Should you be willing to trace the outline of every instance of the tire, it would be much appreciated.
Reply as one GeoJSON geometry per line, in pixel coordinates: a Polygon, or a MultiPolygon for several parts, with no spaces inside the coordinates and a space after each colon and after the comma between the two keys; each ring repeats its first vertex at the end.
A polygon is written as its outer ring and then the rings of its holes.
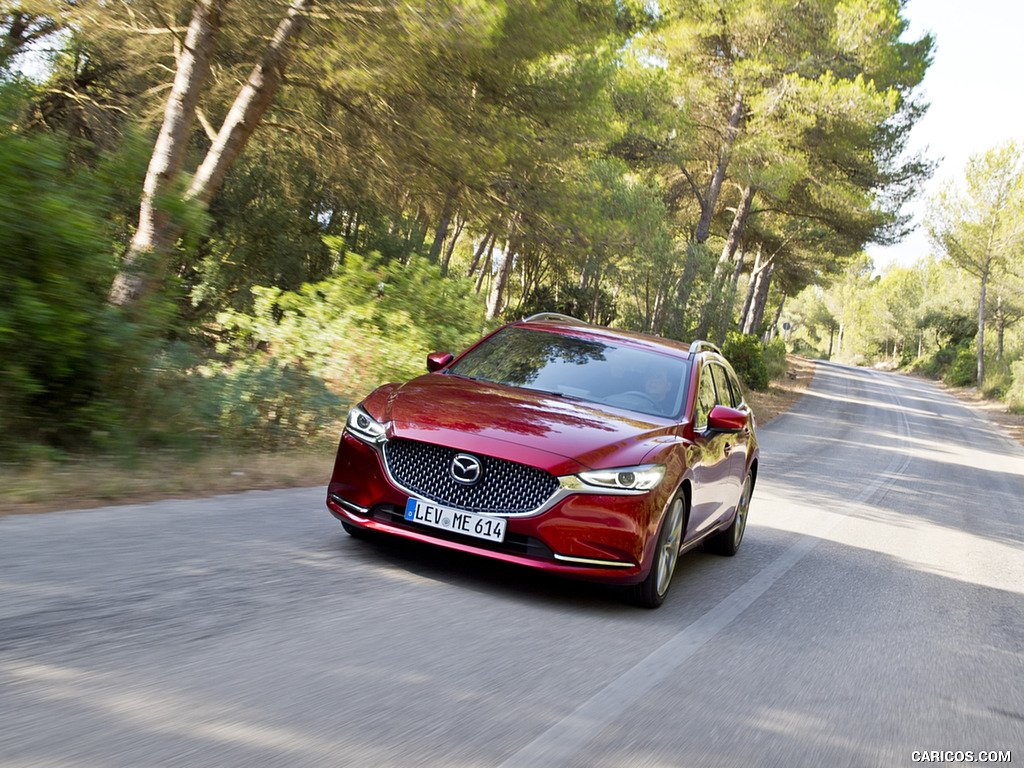
{"type": "Polygon", "coordinates": [[[664,601],[669,589],[679,555],[687,513],[685,497],[680,492],[673,499],[665,515],[659,532],[651,570],[645,580],[634,587],[633,600],[639,606],[653,609],[659,607],[664,601]]]}
{"type": "Polygon", "coordinates": [[[348,534],[354,538],[359,539],[365,539],[367,534],[365,530],[357,526],[345,521],[341,521],[341,525],[348,534]]]}
{"type": "Polygon", "coordinates": [[[747,520],[753,487],[753,481],[752,474],[748,472],[741,493],[734,518],[728,528],[708,540],[705,547],[709,552],[725,556],[732,556],[737,553],[743,537],[747,520]]]}

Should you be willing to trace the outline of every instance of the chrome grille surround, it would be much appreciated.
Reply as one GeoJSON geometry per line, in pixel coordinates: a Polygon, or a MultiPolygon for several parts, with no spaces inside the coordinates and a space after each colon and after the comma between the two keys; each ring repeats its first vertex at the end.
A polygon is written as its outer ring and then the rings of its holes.
{"type": "Polygon", "coordinates": [[[534,514],[549,505],[561,486],[558,478],[541,469],[499,458],[477,455],[483,466],[483,475],[480,481],[472,486],[456,483],[449,470],[455,455],[464,452],[443,446],[402,438],[394,438],[384,443],[382,450],[387,473],[397,485],[417,496],[453,508],[478,513],[502,515],[521,515],[534,514]]]}

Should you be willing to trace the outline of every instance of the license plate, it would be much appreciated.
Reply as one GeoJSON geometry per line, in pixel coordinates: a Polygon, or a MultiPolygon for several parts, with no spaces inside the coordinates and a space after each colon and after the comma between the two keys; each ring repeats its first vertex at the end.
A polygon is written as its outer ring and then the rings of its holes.
{"type": "Polygon", "coordinates": [[[499,518],[443,507],[433,503],[414,498],[409,498],[405,510],[405,520],[425,525],[492,541],[503,542],[507,521],[503,518],[499,518]]]}

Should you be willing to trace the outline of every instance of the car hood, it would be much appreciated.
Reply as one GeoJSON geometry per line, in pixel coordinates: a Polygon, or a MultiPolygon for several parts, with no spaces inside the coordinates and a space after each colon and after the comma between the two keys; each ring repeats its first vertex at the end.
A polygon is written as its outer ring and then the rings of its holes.
{"type": "Polygon", "coordinates": [[[388,385],[376,391],[363,403],[373,416],[386,426],[388,439],[407,438],[444,445],[455,449],[504,458],[541,467],[557,475],[574,473],[586,469],[639,464],[662,443],[677,441],[678,428],[673,422],[621,409],[594,405],[572,398],[437,373],[421,376],[403,385],[388,385]]]}

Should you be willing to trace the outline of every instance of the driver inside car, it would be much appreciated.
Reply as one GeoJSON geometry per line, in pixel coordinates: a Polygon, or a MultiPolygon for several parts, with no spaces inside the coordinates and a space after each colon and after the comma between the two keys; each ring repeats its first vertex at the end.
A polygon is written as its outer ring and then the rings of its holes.
{"type": "Polygon", "coordinates": [[[663,413],[667,413],[670,408],[669,395],[673,386],[668,374],[662,367],[648,374],[644,386],[644,391],[661,410],[663,413]]]}

